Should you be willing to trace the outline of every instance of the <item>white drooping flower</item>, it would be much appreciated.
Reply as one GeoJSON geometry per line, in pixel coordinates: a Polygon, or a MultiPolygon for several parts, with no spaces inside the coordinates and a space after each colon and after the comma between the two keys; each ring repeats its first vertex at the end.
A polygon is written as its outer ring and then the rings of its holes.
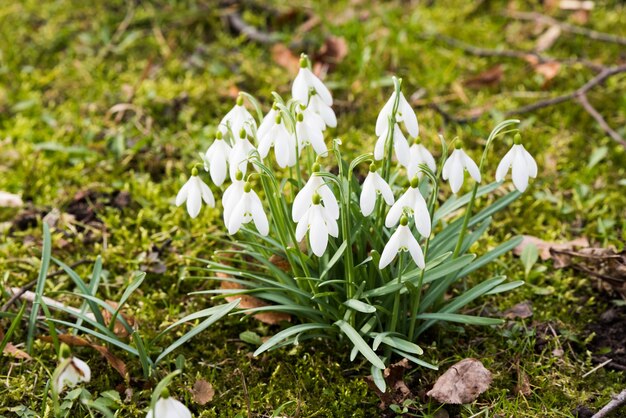
{"type": "Polygon", "coordinates": [[[154,409],[150,409],[145,418],[191,418],[192,416],[190,411],[184,404],[170,396],[169,393],[164,393],[169,396],[162,396],[158,399],[155,405],[154,409]]]}
{"type": "Polygon", "coordinates": [[[73,356],[63,359],[56,372],[56,377],[54,382],[56,393],[62,393],[66,386],[68,387],[73,387],[80,382],[89,382],[91,377],[91,371],[89,366],[85,362],[78,358],[73,356]]]}
{"type": "Polygon", "coordinates": [[[207,150],[204,157],[205,166],[205,170],[210,172],[211,178],[215,185],[220,186],[222,185],[226,177],[228,170],[228,161],[230,157],[231,148],[222,137],[222,133],[218,131],[215,140],[207,150]]]}
{"type": "Polygon", "coordinates": [[[296,149],[296,141],[294,135],[288,131],[280,116],[276,116],[274,125],[265,133],[263,137],[259,137],[259,145],[258,150],[261,158],[266,158],[269,152],[269,149],[273,146],[275,151],[276,161],[281,168],[290,167],[294,166],[297,162],[296,149]]]}
{"type": "Polygon", "coordinates": [[[280,113],[276,103],[275,102],[270,110],[265,116],[262,121],[257,131],[257,139],[260,139],[266,135],[270,128],[274,126],[276,122],[275,123],[276,118],[280,113]]]}
{"type": "Polygon", "coordinates": [[[408,221],[406,217],[402,217],[400,224],[385,246],[380,258],[379,265],[379,269],[383,269],[390,264],[399,252],[408,251],[416,264],[419,268],[424,269],[425,267],[425,262],[422,250],[407,224],[408,221]]]}
{"type": "Polygon", "coordinates": [[[186,207],[189,214],[192,218],[196,218],[200,211],[203,200],[209,207],[215,207],[215,201],[212,193],[210,189],[199,177],[196,168],[193,167],[192,174],[186,183],[182,187],[178,193],[175,201],[176,206],[180,206],[186,201],[186,207]]]}
{"type": "MultiPolygon", "coordinates": [[[[396,123],[403,122],[406,129],[410,136],[416,138],[419,134],[419,126],[415,113],[401,91],[400,93],[398,106],[395,117],[396,123]]],[[[395,91],[381,110],[377,119],[375,131],[376,135],[381,135],[388,130],[389,120],[392,114],[394,105],[397,95],[395,91]]]]}
{"type": "Polygon", "coordinates": [[[333,128],[337,126],[337,121],[336,116],[331,106],[327,105],[318,94],[311,94],[307,108],[312,112],[320,116],[320,117],[324,123],[324,127],[329,127],[333,128]]]}
{"type": "Polygon", "coordinates": [[[535,160],[519,141],[519,133],[515,138],[515,143],[502,159],[497,168],[496,173],[496,181],[500,182],[504,179],[510,168],[512,169],[512,179],[514,184],[518,191],[524,192],[528,185],[529,177],[535,178],[537,175],[537,165],[535,160]]]}
{"type": "Polygon", "coordinates": [[[292,97],[305,105],[308,104],[311,91],[314,91],[327,106],[332,106],[333,100],[330,92],[320,79],[308,68],[309,62],[307,57],[303,54],[300,60],[300,69],[292,85],[292,97]]]}
{"type": "Polygon", "coordinates": [[[417,175],[421,180],[423,173],[419,168],[419,164],[425,164],[435,174],[437,169],[436,164],[434,157],[421,143],[417,142],[410,146],[410,159],[409,163],[407,167],[407,173],[409,178],[412,178],[417,175]]]}
{"type": "Polygon", "coordinates": [[[456,148],[451,155],[446,161],[443,167],[442,174],[442,178],[445,180],[449,180],[452,192],[456,194],[462,186],[464,179],[464,171],[467,170],[470,175],[476,182],[481,183],[481,175],[478,166],[460,147],[458,143],[456,148]]]}
{"type": "Polygon", "coordinates": [[[254,118],[243,105],[243,96],[239,94],[235,105],[222,119],[217,129],[225,136],[230,131],[234,137],[238,136],[240,131],[243,129],[251,136],[254,134],[254,130],[256,130],[256,121],[254,118]]]}
{"type": "Polygon", "coordinates": [[[315,163],[313,166],[313,173],[303,188],[299,191],[294,200],[292,208],[292,218],[294,222],[299,222],[312,204],[312,200],[315,193],[319,194],[322,202],[329,216],[336,220],[339,218],[339,206],[336,198],[329,186],[325,183],[323,178],[317,175],[317,171],[319,171],[319,164],[315,163]]]}
{"type": "Polygon", "coordinates": [[[235,178],[237,171],[241,171],[245,175],[247,172],[248,163],[250,158],[250,153],[256,149],[248,139],[248,135],[245,130],[241,130],[239,136],[235,141],[230,153],[229,161],[228,163],[231,180],[235,178]]]}
{"type": "Polygon", "coordinates": [[[337,222],[325,207],[321,203],[322,200],[320,195],[316,193],[313,196],[311,205],[300,219],[297,225],[295,235],[297,242],[302,241],[308,230],[309,234],[309,241],[310,247],[316,256],[321,257],[325,252],[328,242],[328,236],[338,237],[338,226],[337,222]]]}
{"type": "Polygon", "coordinates": [[[296,134],[298,142],[298,151],[300,154],[305,146],[311,145],[317,155],[325,156],[328,151],[324,141],[323,128],[320,128],[320,125],[309,119],[302,113],[297,114],[296,127],[296,134]]]}
{"type": "Polygon", "coordinates": [[[243,181],[243,174],[240,172],[238,172],[235,179],[232,182],[227,188],[222,196],[223,213],[224,219],[224,224],[228,227],[230,216],[232,213],[235,206],[240,199],[243,195],[244,191],[245,181],[243,181]]]}
{"type": "Polygon", "coordinates": [[[413,215],[416,228],[421,235],[425,237],[430,236],[431,230],[431,220],[427,205],[418,187],[418,181],[415,176],[411,182],[410,186],[402,196],[393,204],[388,213],[385,220],[385,227],[390,228],[397,224],[405,212],[413,215]]]}
{"type": "MultiPolygon", "coordinates": [[[[398,124],[394,124],[393,136],[392,137],[393,145],[397,160],[402,165],[406,167],[409,165],[410,159],[410,149],[407,141],[399,127],[398,124]]],[[[387,125],[385,130],[379,136],[375,146],[374,155],[375,160],[381,160],[385,157],[386,142],[389,132],[389,125],[387,125]]]]}
{"type": "Polygon", "coordinates": [[[246,224],[253,221],[258,231],[261,235],[266,236],[269,232],[269,223],[261,201],[257,194],[252,190],[250,184],[245,183],[243,193],[237,202],[232,207],[232,212],[228,220],[228,233],[232,235],[239,231],[242,225],[246,224]]]}
{"type": "Polygon", "coordinates": [[[388,205],[393,205],[394,201],[393,193],[390,187],[380,175],[376,171],[376,167],[373,163],[370,167],[370,171],[364,181],[362,187],[360,198],[360,205],[361,211],[364,216],[368,216],[372,214],[375,206],[377,196],[380,194],[388,205]]]}

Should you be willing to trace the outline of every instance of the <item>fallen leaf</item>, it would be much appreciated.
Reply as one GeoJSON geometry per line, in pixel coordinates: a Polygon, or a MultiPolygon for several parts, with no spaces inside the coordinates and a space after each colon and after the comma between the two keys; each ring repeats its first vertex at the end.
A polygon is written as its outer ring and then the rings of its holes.
{"type": "Polygon", "coordinates": [[[402,404],[405,400],[414,397],[404,380],[404,375],[405,371],[411,369],[410,362],[405,358],[400,361],[389,366],[383,372],[383,376],[387,384],[387,390],[384,394],[379,390],[375,384],[372,376],[366,376],[366,382],[371,389],[374,390],[381,400],[380,409],[386,409],[389,404],[402,404]]]}
{"type": "Polygon", "coordinates": [[[590,16],[590,11],[588,10],[581,9],[572,13],[571,17],[572,21],[580,25],[588,24],[590,16]]]}
{"type": "Polygon", "coordinates": [[[535,45],[535,52],[542,52],[547,50],[553,46],[556,41],[557,41],[561,34],[561,28],[557,25],[552,25],[540,36],[538,38],[535,45]]]}
{"type": "Polygon", "coordinates": [[[553,61],[551,62],[546,62],[538,64],[533,67],[534,71],[539,74],[544,78],[544,88],[546,83],[553,79],[559,73],[561,66],[560,62],[553,61]]]}
{"type": "Polygon", "coordinates": [[[31,356],[27,353],[13,345],[10,341],[5,346],[3,350],[3,353],[10,355],[16,358],[17,359],[21,359],[30,360],[31,356]]]}
{"type": "MultiPolygon", "coordinates": [[[[113,331],[117,336],[121,338],[125,338],[129,336],[129,332],[119,319],[120,315],[131,327],[135,328],[136,322],[134,318],[119,311],[118,317],[114,326],[113,331]]],[[[106,309],[102,309],[101,312],[106,325],[109,326],[112,319],[112,314],[106,309]]],[[[118,306],[118,303],[113,301],[107,300],[106,303],[110,305],[112,308],[117,310],[118,306]]]]}
{"type": "Polygon", "coordinates": [[[204,405],[212,400],[215,394],[215,391],[212,384],[203,379],[200,379],[195,382],[191,391],[193,396],[193,400],[200,405],[204,405]]]}
{"type": "Polygon", "coordinates": [[[19,207],[23,206],[22,198],[18,195],[3,191],[0,191],[0,207],[19,207]]]}
{"type": "Polygon", "coordinates": [[[467,358],[450,367],[443,375],[438,378],[434,386],[426,395],[431,397],[442,403],[453,404],[466,404],[475,401],[481,393],[485,392],[489,387],[492,381],[492,376],[490,371],[486,369],[478,359],[471,358],[467,358]]]}
{"type": "Polygon", "coordinates": [[[475,76],[468,78],[463,81],[463,85],[471,88],[475,88],[490,87],[497,85],[502,81],[504,73],[502,64],[497,64],[497,65],[486,70],[482,72],[475,76]]]}
{"type": "MultiPolygon", "coordinates": [[[[325,65],[327,72],[333,71],[336,67],[348,54],[348,44],[345,38],[341,37],[330,36],[325,39],[324,43],[314,57],[315,65],[320,66],[325,65]]],[[[316,74],[321,73],[321,68],[317,68],[316,74]]]]}
{"type": "Polygon", "coordinates": [[[271,49],[272,58],[276,64],[288,70],[291,75],[296,75],[299,70],[299,57],[294,54],[285,44],[280,43],[276,43],[271,49]]]}
{"type": "Polygon", "coordinates": [[[538,249],[540,258],[545,261],[552,258],[551,249],[561,250],[572,249],[576,247],[589,247],[589,241],[583,237],[570,241],[561,243],[545,241],[539,238],[532,236],[524,235],[521,243],[513,250],[514,254],[518,256],[521,255],[523,249],[529,244],[534,244],[538,249]]]}
{"type": "MultiPolygon", "coordinates": [[[[81,346],[93,348],[97,351],[106,359],[110,366],[114,368],[124,379],[128,380],[128,374],[126,364],[119,358],[112,354],[107,347],[95,344],[81,337],[67,334],[59,334],[57,336],[60,341],[65,343],[70,346],[81,346]]],[[[40,339],[47,342],[52,342],[52,338],[48,336],[42,336],[40,339]]]]}
{"type": "Polygon", "coordinates": [[[520,394],[525,396],[529,396],[532,392],[529,379],[527,374],[522,370],[518,368],[517,373],[518,377],[518,381],[514,389],[515,394],[520,394]]]}
{"type": "Polygon", "coordinates": [[[523,319],[531,317],[533,315],[533,311],[531,302],[526,301],[517,304],[512,307],[508,309],[504,312],[504,317],[508,319],[517,319],[515,318],[523,319]]]}
{"type": "Polygon", "coordinates": [[[320,17],[314,14],[311,14],[306,21],[296,28],[295,32],[296,34],[301,35],[310,31],[321,23],[322,21],[320,17]]]}

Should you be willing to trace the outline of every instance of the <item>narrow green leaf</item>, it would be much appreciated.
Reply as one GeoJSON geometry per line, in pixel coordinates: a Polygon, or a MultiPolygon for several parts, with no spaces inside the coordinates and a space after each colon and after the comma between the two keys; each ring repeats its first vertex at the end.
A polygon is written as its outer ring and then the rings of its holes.
{"type": "Polygon", "coordinates": [[[35,298],[32,309],[30,313],[28,324],[26,347],[26,351],[28,354],[32,354],[32,347],[34,339],[35,329],[37,318],[39,314],[39,308],[41,304],[46,279],[48,272],[51,255],[51,237],[48,224],[44,221],[43,226],[43,245],[41,263],[35,291],[35,298]]]}
{"type": "Polygon", "coordinates": [[[358,300],[354,299],[349,299],[342,303],[352,309],[359,312],[366,313],[372,313],[376,312],[376,308],[373,306],[358,300]]]}
{"type": "Polygon", "coordinates": [[[374,366],[383,370],[386,367],[382,361],[371,348],[363,339],[359,333],[348,323],[342,320],[335,322],[335,323],[347,337],[351,340],[354,345],[369,362],[374,366]]]}
{"type": "Polygon", "coordinates": [[[318,323],[310,323],[306,324],[293,325],[279,332],[273,336],[264,343],[255,351],[253,355],[256,356],[266,351],[271,349],[279,343],[284,340],[294,335],[313,330],[327,329],[332,329],[332,327],[326,324],[318,323]]]}
{"type": "Polygon", "coordinates": [[[417,318],[421,319],[436,320],[451,322],[455,322],[464,324],[469,325],[498,325],[504,322],[502,319],[496,318],[490,318],[467,315],[462,314],[446,313],[440,313],[428,313],[418,314],[417,318]]]}

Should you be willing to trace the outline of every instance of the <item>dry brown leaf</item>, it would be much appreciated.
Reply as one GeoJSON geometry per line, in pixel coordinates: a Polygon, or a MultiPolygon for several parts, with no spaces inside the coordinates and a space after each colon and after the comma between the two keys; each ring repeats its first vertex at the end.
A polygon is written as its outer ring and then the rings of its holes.
{"type": "Polygon", "coordinates": [[[553,61],[551,62],[546,62],[539,64],[535,65],[534,68],[535,72],[543,76],[544,80],[544,88],[546,83],[553,79],[559,73],[561,66],[560,62],[553,61]]]}
{"type": "MultiPolygon", "coordinates": [[[[348,55],[348,44],[345,38],[341,37],[330,36],[325,39],[324,43],[314,57],[315,65],[325,65],[327,68],[327,72],[333,71],[338,64],[348,55]]],[[[318,71],[314,71],[318,74],[322,71],[319,68],[318,71]]]]}
{"type": "Polygon", "coordinates": [[[485,392],[489,387],[492,381],[492,376],[490,371],[486,369],[478,359],[471,358],[467,358],[450,367],[443,375],[438,378],[433,388],[426,395],[431,397],[442,403],[455,404],[466,404],[475,401],[481,393],[485,392]]]}
{"type": "Polygon", "coordinates": [[[580,25],[584,25],[588,23],[590,18],[590,11],[588,10],[581,9],[572,13],[571,17],[572,21],[580,25]]]}
{"type": "Polygon", "coordinates": [[[402,404],[405,400],[414,397],[404,380],[404,375],[405,371],[411,369],[410,362],[405,358],[400,361],[391,365],[382,372],[387,385],[387,390],[384,394],[379,390],[375,384],[372,376],[366,376],[366,382],[371,389],[374,390],[381,400],[380,408],[384,409],[391,404],[402,404]]]}
{"type": "Polygon", "coordinates": [[[3,353],[10,355],[16,358],[17,359],[22,359],[29,360],[32,358],[29,354],[13,345],[13,344],[9,342],[5,346],[3,350],[3,353]]]}
{"type": "Polygon", "coordinates": [[[294,54],[286,45],[281,43],[276,43],[278,44],[273,45],[271,49],[272,58],[276,64],[288,70],[289,74],[295,75],[299,72],[299,57],[294,54]]]}
{"type": "Polygon", "coordinates": [[[515,318],[523,319],[531,317],[533,314],[533,310],[531,302],[526,301],[517,304],[512,307],[508,309],[504,312],[504,317],[508,319],[517,319],[515,318]]]}
{"type": "Polygon", "coordinates": [[[212,400],[215,394],[215,391],[212,384],[203,379],[198,379],[194,384],[192,389],[190,390],[193,396],[193,400],[200,405],[204,405],[212,400]]]}
{"type": "Polygon", "coordinates": [[[552,25],[540,36],[538,38],[535,45],[535,51],[540,52],[546,51],[553,46],[556,41],[557,41],[561,34],[561,28],[557,25],[552,25]]]}
{"type": "MultiPolygon", "coordinates": [[[[114,368],[124,379],[128,379],[128,374],[126,364],[119,358],[112,354],[107,347],[95,344],[81,337],[67,334],[59,334],[57,336],[60,341],[65,343],[70,346],[81,346],[93,348],[97,351],[106,359],[110,366],[114,368]]],[[[51,342],[52,338],[48,336],[42,336],[40,339],[47,342],[51,342]]]]}
{"type": "MultiPolygon", "coordinates": [[[[124,326],[118,317],[115,323],[113,331],[117,336],[121,338],[125,338],[129,336],[128,330],[124,326]]],[[[120,314],[125,321],[132,327],[135,328],[136,322],[134,318],[125,314],[121,312],[117,314],[119,318],[120,314]]],[[[112,315],[107,309],[102,309],[101,312],[106,325],[109,326],[112,319],[112,315]]],[[[106,301],[113,309],[117,309],[119,305],[113,301],[108,300],[106,301]]]]}
{"type": "Polygon", "coordinates": [[[513,251],[515,255],[520,255],[525,247],[530,244],[534,244],[537,248],[541,259],[545,261],[552,258],[551,249],[562,250],[572,249],[576,247],[589,247],[589,241],[583,237],[570,241],[561,243],[549,242],[533,236],[524,235],[523,240],[513,251]]]}
{"type": "Polygon", "coordinates": [[[463,81],[463,85],[472,88],[478,88],[496,86],[502,81],[504,73],[502,64],[497,64],[497,65],[486,70],[482,72],[475,76],[468,78],[463,81]]]}
{"type": "Polygon", "coordinates": [[[514,389],[514,393],[519,394],[523,394],[521,395],[527,396],[531,395],[532,391],[529,378],[527,374],[522,370],[518,369],[517,373],[518,375],[518,381],[514,389]]]}
{"type": "Polygon", "coordinates": [[[4,191],[0,191],[0,207],[19,207],[23,206],[23,202],[20,196],[15,194],[9,193],[4,191]]]}

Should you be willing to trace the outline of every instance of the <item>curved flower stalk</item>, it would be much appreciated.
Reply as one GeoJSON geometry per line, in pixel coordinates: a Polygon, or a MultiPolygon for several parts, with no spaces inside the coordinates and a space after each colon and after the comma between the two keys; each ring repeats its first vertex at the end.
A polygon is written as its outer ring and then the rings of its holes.
{"type": "Polygon", "coordinates": [[[187,211],[192,218],[196,218],[200,211],[203,201],[210,207],[215,207],[215,202],[214,197],[209,187],[202,181],[198,175],[198,170],[194,167],[192,170],[192,174],[188,180],[179,191],[176,198],[176,206],[180,206],[186,201],[187,211]]]}
{"type": "Polygon", "coordinates": [[[385,180],[376,172],[377,168],[375,164],[370,164],[369,172],[363,183],[360,198],[360,205],[361,213],[365,216],[370,216],[374,210],[377,196],[381,194],[387,205],[393,205],[395,200],[392,190],[385,180]]]}
{"type": "Polygon", "coordinates": [[[324,253],[328,244],[328,239],[329,235],[337,239],[339,231],[337,222],[328,209],[321,204],[322,198],[318,193],[314,193],[312,199],[312,203],[298,222],[295,234],[296,240],[301,241],[308,230],[309,236],[309,241],[311,249],[316,256],[321,257],[324,253]]]}
{"type": "Polygon", "coordinates": [[[232,213],[229,217],[228,222],[228,233],[232,235],[239,231],[243,225],[253,221],[260,234],[264,236],[268,235],[269,231],[269,224],[268,219],[264,211],[262,203],[259,197],[251,188],[250,183],[245,183],[243,189],[243,193],[236,203],[232,207],[232,213]]]}
{"type": "Polygon", "coordinates": [[[420,179],[422,178],[423,174],[419,167],[420,164],[424,164],[434,173],[437,169],[435,160],[433,156],[427,148],[423,146],[419,140],[418,139],[410,148],[409,162],[407,166],[407,174],[410,179],[416,176],[420,179]]]}
{"type": "Polygon", "coordinates": [[[419,189],[419,182],[416,176],[411,181],[410,187],[405,192],[393,205],[389,211],[385,220],[385,226],[388,228],[394,227],[405,213],[413,215],[416,228],[421,235],[425,237],[429,237],[431,233],[431,220],[427,205],[419,189]]]}
{"type": "Polygon", "coordinates": [[[248,135],[252,136],[256,130],[256,121],[244,106],[244,100],[243,95],[240,94],[237,98],[235,106],[223,117],[218,126],[218,130],[226,137],[229,132],[235,137],[243,128],[247,133],[248,135]]]}
{"type": "Polygon", "coordinates": [[[205,171],[209,171],[213,183],[217,186],[221,186],[226,178],[228,170],[228,162],[232,149],[222,137],[222,133],[218,130],[215,140],[207,150],[204,157],[205,165],[205,171]]]}
{"type": "Polygon", "coordinates": [[[461,143],[457,143],[456,148],[443,166],[442,177],[445,181],[449,179],[452,192],[456,194],[460,189],[463,183],[465,170],[467,170],[470,175],[477,183],[481,183],[481,176],[479,168],[476,164],[461,148],[461,143]]]}
{"type": "Polygon", "coordinates": [[[423,253],[416,239],[413,235],[408,225],[408,219],[405,217],[401,217],[400,224],[385,246],[380,258],[379,264],[378,268],[383,269],[390,264],[399,252],[408,251],[416,264],[421,269],[425,269],[425,262],[423,253]]]}
{"type": "Polygon", "coordinates": [[[518,191],[524,192],[528,185],[529,178],[536,178],[538,169],[536,162],[531,155],[524,147],[521,143],[521,136],[516,133],[514,140],[514,144],[502,159],[497,168],[495,177],[498,182],[503,181],[510,168],[512,171],[512,177],[513,183],[518,191]]]}

